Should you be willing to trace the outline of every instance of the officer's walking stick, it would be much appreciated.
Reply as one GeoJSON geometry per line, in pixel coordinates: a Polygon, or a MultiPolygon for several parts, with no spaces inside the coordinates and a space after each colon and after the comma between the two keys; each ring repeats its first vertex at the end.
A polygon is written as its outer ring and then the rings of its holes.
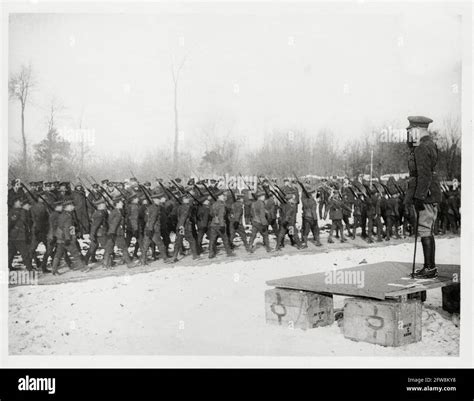
{"type": "Polygon", "coordinates": [[[415,238],[414,251],[412,269],[411,278],[415,278],[415,267],[416,253],[418,237],[418,224],[419,216],[419,212],[415,207],[415,238]]]}

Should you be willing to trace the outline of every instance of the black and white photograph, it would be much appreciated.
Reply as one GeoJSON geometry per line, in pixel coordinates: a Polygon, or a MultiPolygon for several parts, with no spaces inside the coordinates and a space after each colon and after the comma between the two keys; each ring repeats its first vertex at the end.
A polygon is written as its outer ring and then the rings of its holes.
{"type": "Polygon", "coordinates": [[[180,366],[271,366],[472,367],[472,96],[472,2],[316,2],[48,2],[34,0],[2,3],[2,272],[2,352],[5,366],[41,366],[126,367],[131,357],[138,368],[152,364],[180,366]]]}

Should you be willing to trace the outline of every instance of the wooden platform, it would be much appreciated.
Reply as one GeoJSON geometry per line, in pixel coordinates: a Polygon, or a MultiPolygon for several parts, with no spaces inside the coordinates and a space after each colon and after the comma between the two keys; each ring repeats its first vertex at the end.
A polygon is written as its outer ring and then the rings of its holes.
{"type": "MultiPolygon", "coordinates": [[[[409,277],[412,270],[412,263],[388,261],[371,264],[362,264],[358,266],[346,269],[341,269],[318,273],[277,279],[266,282],[269,286],[327,294],[362,297],[382,300],[387,299],[398,299],[413,293],[460,283],[460,265],[443,264],[437,265],[439,277],[435,279],[413,279],[409,277]]],[[[422,268],[420,264],[415,268],[422,268]]]]}

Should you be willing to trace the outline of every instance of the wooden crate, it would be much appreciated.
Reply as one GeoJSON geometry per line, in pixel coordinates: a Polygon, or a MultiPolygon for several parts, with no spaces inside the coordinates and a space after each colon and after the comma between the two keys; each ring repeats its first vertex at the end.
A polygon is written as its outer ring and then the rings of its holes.
{"type": "Polygon", "coordinates": [[[442,287],[442,309],[447,311],[451,313],[460,313],[460,283],[454,284],[446,287],[442,287]]]}
{"type": "Polygon", "coordinates": [[[389,300],[380,301],[362,298],[347,298],[344,307],[343,330],[344,336],[349,339],[387,346],[392,346],[396,347],[420,341],[422,337],[422,304],[420,300],[408,300],[401,302],[389,300]]]}
{"type": "Polygon", "coordinates": [[[278,288],[270,289],[265,292],[265,310],[266,322],[270,324],[274,324],[290,328],[296,328],[307,329],[329,325],[331,325],[334,321],[333,299],[332,295],[325,295],[312,292],[286,289],[278,288]]]}

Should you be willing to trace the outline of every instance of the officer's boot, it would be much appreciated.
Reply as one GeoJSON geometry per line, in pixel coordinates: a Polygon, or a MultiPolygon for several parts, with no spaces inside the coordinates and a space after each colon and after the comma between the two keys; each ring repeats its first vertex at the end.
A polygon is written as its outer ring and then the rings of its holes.
{"type": "Polygon", "coordinates": [[[432,235],[427,237],[422,237],[421,240],[423,250],[424,258],[424,265],[422,269],[416,271],[413,278],[433,278],[437,277],[437,269],[435,265],[434,259],[435,255],[435,245],[434,238],[432,235]]]}

